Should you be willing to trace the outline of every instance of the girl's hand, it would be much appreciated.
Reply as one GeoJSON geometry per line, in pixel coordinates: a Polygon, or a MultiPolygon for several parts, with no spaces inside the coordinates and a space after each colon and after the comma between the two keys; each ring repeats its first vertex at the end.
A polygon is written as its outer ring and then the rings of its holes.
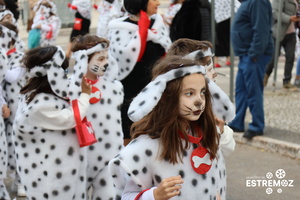
{"type": "Polygon", "coordinates": [[[223,134],[224,130],[225,121],[221,120],[216,117],[215,116],[215,121],[217,126],[218,126],[220,130],[220,134],[223,134]]]}
{"type": "Polygon", "coordinates": [[[86,94],[90,95],[92,91],[92,85],[90,81],[88,83],[88,81],[85,75],[84,75],[82,79],[81,85],[82,91],[82,93],[86,93],[86,94]]]}
{"type": "Polygon", "coordinates": [[[10,115],[10,110],[7,105],[8,104],[4,104],[2,107],[2,115],[4,119],[8,118],[10,115]]]}
{"type": "Polygon", "coordinates": [[[171,198],[180,194],[180,189],[183,187],[180,185],[178,185],[183,183],[183,181],[180,175],[178,176],[169,177],[167,178],[162,180],[162,181],[156,189],[154,189],[154,196],[155,200],[166,200],[171,198]]]}

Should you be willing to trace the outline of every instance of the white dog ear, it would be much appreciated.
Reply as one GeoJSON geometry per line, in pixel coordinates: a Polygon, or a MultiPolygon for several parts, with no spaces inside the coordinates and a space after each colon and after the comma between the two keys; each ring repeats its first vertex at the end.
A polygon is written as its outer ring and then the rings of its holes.
{"type": "Polygon", "coordinates": [[[161,97],[166,87],[166,82],[158,80],[157,81],[151,82],[134,98],[128,110],[128,117],[134,122],[135,122],[141,119],[153,110],[153,109],[157,104],[161,97]]]}
{"type": "Polygon", "coordinates": [[[228,123],[234,119],[235,115],[235,109],[234,105],[230,100],[227,94],[213,81],[209,80],[208,84],[209,90],[211,94],[212,102],[212,107],[214,115],[220,119],[221,119],[228,123]]]}
{"type": "Polygon", "coordinates": [[[47,69],[47,77],[51,87],[54,93],[61,97],[67,97],[68,95],[69,81],[64,69],[61,66],[65,59],[65,54],[62,48],[61,47],[57,46],[57,50],[52,59],[45,64],[45,66],[47,69]],[[49,62],[49,66],[48,63],[48,62],[49,62]]]}

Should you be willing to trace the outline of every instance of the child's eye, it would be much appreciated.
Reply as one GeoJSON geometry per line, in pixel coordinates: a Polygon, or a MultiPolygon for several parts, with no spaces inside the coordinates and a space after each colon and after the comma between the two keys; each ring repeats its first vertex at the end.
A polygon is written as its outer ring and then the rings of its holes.
{"type": "Polygon", "coordinates": [[[205,96],[206,92],[204,89],[202,92],[201,90],[201,95],[205,96]]]}
{"type": "Polygon", "coordinates": [[[192,96],[193,94],[193,92],[188,92],[187,91],[186,96],[192,96]]]}

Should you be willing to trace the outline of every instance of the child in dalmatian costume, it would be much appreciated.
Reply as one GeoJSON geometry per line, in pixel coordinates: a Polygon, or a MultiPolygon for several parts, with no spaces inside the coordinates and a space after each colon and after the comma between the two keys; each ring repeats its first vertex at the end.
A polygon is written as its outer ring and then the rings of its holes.
{"type": "Polygon", "coordinates": [[[209,78],[208,82],[212,96],[213,111],[216,116],[220,119],[228,123],[234,119],[235,115],[235,109],[233,104],[230,100],[227,94],[215,83],[217,74],[214,69],[212,59],[214,55],[212,51],[212,44],[207,41],[201,41],[185,38],[179,39],[174,42],[167,53],[167,55],[177,55],[194,60],[201,65],[206,66],[206,77],[209,78]]]}
{"type": "Polygon", "coordinates": [[[213,113],[208,83],[204,76],[206,71],[204,66],[196,65],[194,61],[189,59],[183,59],[179,56],[168,56],[156,64],[152,72],[153,76],[152,80],[131,103],[128,114],[133,121],[139,120],[133,124],[131,134],[134,139],[109,163],[110,171],[119,194],[124,199],[160,199],[168,197],[172,199],[214,199],[218,196],[225,200],[226,194],[226,178],[224,157],[219,147],[219,133],[227,131],[222,124],[217,124],[213,113]]]}
{"type": "MultiPolygon", "coordinates": [[[[27,70],[26,76],[30,79],[20,92],[20,99],[13,127],[15,135],[15,146],[18,172],[21,178],[22,183],[26,189],[26,195],[28,199],[68,199],[85,200],[87,196],[85,188],[86,182],[86,170],[87,164],[86,149],[79,147],[77,136],[74,129],[75,125],[74,112],[67,98],[69,81],[64,70],[69,66],[62,47],[49,46],[47,47],[37,47],[27,52],[24,56],[23,63],[27,70]]],[[[78,100],[79,111],[82,119],[86,115],[89,105],[89,99],[91,91],[91,83],[90,85],[84,76],[81,84],[82,88],[82,92],[78,100]]]]}
{"type": "Polygon", "coordinates": [[[107,200],[111,199],[115,196],[112,178],[109,174],[107,164],[113,157],[119,153],[123,146],[123,135],[121,123],[121,118],[120,107],[123,101],[123,87],[121,83],[117,78],[118,72],[118,68],[116,62],[111,55],[108,56],[108,51],[109,41],[103,38],[88,34],[84,36],[78,36],[73,42],[72,47],[73,55],[76,61],[74,68],[75,73],[71,76],[70,93],[71,99],[77,98],[80,87],[80,78],[84,74],[86,74],[87,79],[91,81],[93,85],[93,92],[90,99],[91,104],[87,113],[87,118],[92,124],[98,142],[88,147],[86,147],[88,164],[87,169],[87,190],[91,187],[93,188],[92,199],[107,199],[107,200]]]}
{"type": "Polygon", "coordinates": [[[122,83],[124,87],[124,101],[121,108],[123,132],[124,132],[124,143],[127,144],[130,140],[130,128],[132,121],[128,118],[127,113],[130,101],[137,95],[150,80],[151,74],[150,74],[153,64],[162,57],[171,45],[171,41],[168,35],[168,30],[164,24],[162,16],[157,13],[157,8],[160,4],[159,1],[154,2],[146,0],[124,0],[124,7],[129,15],[112,21],[109,24],[109,39],[111,43],[109,51],[117,61],[119,68],[119,76],[118,78],[122,83]]]}
{"type": "MultiPolygon", "coordinates": [[[[17,27],[18,27],[18,24],[14,17],[12,12],[8,10],[3,10],[5,11],[0,11],[0,22],[5,22],[5,21],[9,22],[13,24],[17,27]]],[[[16,49],[21,52],[24,52],[25,50],[25,45],[23,40],[18,36],[17,36],[15,44],[16,49]]]]}
{"type": "MultiPolygon", "coordinates": [[[[16,166],[14,145],[12,137],[13,137],[12,126],[17,108],[18,102],[18,95],[20,90],[25,83],[25,78],[24,78],[26,70],[25,68],[21,66],[21,60],[24,54],[24,53],[18,51],[15,46],[16,42],[16,38],[11,38],[10,43],[9,49],[6,54],[8,59],[8,70],[6,71],[4,80],[2,84],[4,89],[5,97],[8,106],[10,110],[10,115],[5,121],[6,134],[7,138],[8,148],[8,168],[12,171],[11,176],[14,180],[12,189],[18,189],[18,196],[25,196],[25,191],[24,187],[20,183],[20,179],[16,172],[16,166]]],[[[2,24],[12,31],[17,35],[17,27],[12,24],[8,22],[2,22],[2,24]]]]}
{"type": "Polygon", "coordinates": [[[57,16],[56,11],[56,7],[53,7],[53,3],[49,3],[49,1],[45,0],[41,1],[36,12],[35,16],[33,20],[33,23],[31,28],[34,29],[36,28],[41,30],[40,46],[45,47],[43,46],[55,45],[57,36],[58,36],[61,26],[61,21],[59,17],[57,16]]]}
{"type": "MultiPolygon", "coordinates": [[[[10,197],[5,185],[3,181],[6,177],[7,173],[8,160],[7,149],[7,141],[5,131],[5,127],[3,117],[1,114],[0,119],[0,170],[0,199],[9,200],[10,200],[10,197]]],[[[0,75],[0,82],[2,82],[4,78],[7,68],[8,68],[7,63],[7,59],[6,52],[7,48],[0,48],[0,68],[1,66],[0,75]]],[[[12,34],[13,36],[13,32],[8,29],[0,24],[0,42],[1,46],[6,46],[8,41],[9,41],[8,35],[12,34]]],[[[0,87],[0,102],[1,110],[6,103],[3,97],[2,92],[2,87],[0,87]]]]}
{"type": "Polygon", "coordinates": [[[94,5],[94,7],[99,13],[97,29],[97,36],[104,38],[108,38],[108,23],[112,20],[116,18],[118,18],[124,15],[124,13],[122,10],[122,5],[120,1],[118,0],[104,0],[100,2],[98,6],[96,5],[94,5]]]}

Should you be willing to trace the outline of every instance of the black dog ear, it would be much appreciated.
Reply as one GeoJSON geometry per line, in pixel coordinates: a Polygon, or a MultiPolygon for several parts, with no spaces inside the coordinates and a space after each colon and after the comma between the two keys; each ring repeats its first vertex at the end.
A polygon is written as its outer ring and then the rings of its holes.
{"type": "Polygon", "coordinates": [[[199,60],[204,57],[204,53],[201,51],[199,51],[195,56],[195,60],[199,60]]]}

